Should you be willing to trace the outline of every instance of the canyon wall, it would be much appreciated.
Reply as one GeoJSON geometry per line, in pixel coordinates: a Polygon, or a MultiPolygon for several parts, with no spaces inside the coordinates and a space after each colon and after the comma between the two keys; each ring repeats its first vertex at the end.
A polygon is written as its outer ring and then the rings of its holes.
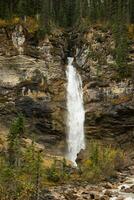
{"type": "Polygon", "coordinates": [[[93,138],[124,146],[132,146],[134,139],[134,84],[133,80],[134,76],[134,44],[130,41],[129,48],[129,54],[128,65],[131,71],[130,75],[124,78],[120,78],[117,71],[115,59],[115,45],[113,36],[110,30],[105,30],[101,27],[89,27],[85,32],[73,31],[67,31],[57,30],[48,36],[46,35],[43,39],[39,40],[31,34],[28,34],[20,24],[7,30],[3,28],[0,29],[0,134],[7,134],[12,121],[17,115],[17,113],[23,113],[26,123],[26,137],[32,137],[35,133],[37,141],[45,145],[45,148],[58,154],[65,151],[66,131],[66,84],[67,82],[65,73],[67,56],[71,54],[74,58],[74,65],[82,76],[83,81],[84,101],[86,113],[85,130],[87,140],[93,138]]]}

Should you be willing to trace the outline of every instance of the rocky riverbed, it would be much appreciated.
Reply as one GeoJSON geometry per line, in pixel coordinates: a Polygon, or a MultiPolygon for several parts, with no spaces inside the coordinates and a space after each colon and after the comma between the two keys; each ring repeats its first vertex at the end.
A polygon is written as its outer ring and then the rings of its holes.
{"type": "Polygon", "coordinates": [[[98,200],[134,200],[134,166],[130,166],[128,170],[120,173],[118,173],[118,177],[116,181],[106,182],[100,183],[96,185],[92,185],[86,182],[82,183],[78,182],[71,184],[64,185],[51,187],[43,191],[41,195],[40,194],[40,199],[45,200],[93,200],[91,199],[98,200]]]}

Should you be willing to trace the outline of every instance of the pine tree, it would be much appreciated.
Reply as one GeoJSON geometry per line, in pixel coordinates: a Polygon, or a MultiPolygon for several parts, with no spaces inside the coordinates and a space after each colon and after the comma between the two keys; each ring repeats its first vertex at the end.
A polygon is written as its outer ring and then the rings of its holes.
{"type": "Polygon", "coordinates": [[[127,21],[127,11],[126,2],[121,0],[118,0],[118,4],[116,12],[114,17],[113,32],[116,45],[116,57],[117,69],[119,73],[119,76],[123,77],[126,76],[127,72],[127,68],[128,50],[128,44],[127,29],[126,25],[127,21]]]}
{"type": "Polygon", "coordinates": [[[102,0],[104,1],[98,0],[44,0],[6,0],[0,2],[0,17],[5,18],[10,18],[17,15],[22,17],[27,16],[31,16],[33,17],[38,16],[38,18],[41,18],[41,26],[45,27],[49,26],[51,21],[58,25],[62,26],[63,27],[70,27],[83,20],[83,18],[87,19],[92,22],[102,21],[104,20],[110,22],[116,17],[114,16],[121,14],[123,10],[123,7],[125,4],[126,10],[127,23],[133,23],[134,21],[134,16],[133,12],[134,6],[134,1],[132,0],[102,0]]]}
{"type": "Polygon", "coordinates": [[[9,132],[8,139],[8,150],[9,162],[11,166],[16,166],[16,167],[20,165],[20,161],[21,145],[21,140],[24,133],[24,119],[22,115],[19,115],[12,124],[9,132]]]}
{"type": "Polygon", "coordinates": [[[35,145],[34,139],[33,138],[31,145],[28,146],[23,154],[23,165],[22,169],[23,173],[28,175],[29,177],[29,183],[32,187],[34,192],[34,196],[36,200],[40,199],[39,198],[39,194],[41,187],[41,180],[43,175],[42,160],[42,151],[41,149],[37,149],[35,145]]]}

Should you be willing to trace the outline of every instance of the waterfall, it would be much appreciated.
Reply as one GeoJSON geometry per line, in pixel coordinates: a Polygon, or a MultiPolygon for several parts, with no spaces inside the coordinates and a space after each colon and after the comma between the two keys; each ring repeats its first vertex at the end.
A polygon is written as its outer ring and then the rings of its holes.
{"type": "Polygon", "coordinates": [[[68,60],[68,64],[66,72],[68,84],[67,82],[67,128],[68,134],[67,143],[68,147],[67,158],[73,162],[75,166],[77,165],[76,162],[77,155],[80,151],[81,149],[85,149],[84,129],[84,125],[85,115],[83,103],[83,97],[82,82],[80,74],[79,74],[73,66],[72,64],[73,62],[73,58],[69,57],[68,60]]]}

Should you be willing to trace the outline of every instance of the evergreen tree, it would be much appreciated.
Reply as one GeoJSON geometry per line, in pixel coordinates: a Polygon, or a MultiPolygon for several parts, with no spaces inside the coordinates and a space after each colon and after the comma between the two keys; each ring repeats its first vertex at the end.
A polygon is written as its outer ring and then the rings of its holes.
{"type": "Polygon", "coordinates": [[[39,198],[39,194],[41,189],[41,180],[43,176],[42,159],[42,150],[40,150],[36,149],[34,140],[33,140],[31,145],[28,147],[27,148],[23,155],[23,166],[22,171],[29,176],[29,182],[32,187],[34,192],[34,196],[36,200],[40,199],[39,198]]]}
{"type": "Polygon", "coordinates": [[[37,16],[37,15],[41,17],[41,25],[48,26],[49,26],[50,22],[51,21],[63,27],[69,27],[74,25],[78,22],[83,18],[85,18],[89,20],[94,22],[104,20],[109,22],[114,19],[116,15],[118,15],[122,14],[123,8],[125,6],[127,22],[132,23],[134,22],[134,11],[133,13],[134,5],[134,1],[132,0],[102,0],[104,1],[98,0],[44,0],[6,0],[0,2],[0,17],[3,18],[10,18],[17,15],[22,17],[27,16],[33,16],[33,17],[37,16]]]}
{"type": "Polygon", "coordinates": [[[21,145],[21,138],[24,132],[24,120],[22,116],[21,115],[15,119],[11,126],[10,131],[8,138],[8,157],[9,159],[7,160],[5,155],[0,155],[0,199],[2,199],[9,200],[7,199],[16,200],[25,199],[29,200],[34,198],[33,197],[37,200],[39,199],[39,194],[42,186],[41,182],[42,182],[43,173],[42,162],[42,151],[37,149],[35,146],[34,140],[30,146],[30,144],[21,151],[20,149],[21,145]],[[20,163],[20,159],[21,161],[21,166],[20,163]]]}
{"type": "Polygon", "coordinates": [[[11,166],[19,166],[20,164],[20,157],[21,149],[20,151],[21,145],[21,140],[24,133],[24,119],[22,115],[19,115],[12,124],[9,132],[8,139],[8,150],[9,162],[11,166]]]}
{"type": "Polygon", "coordinates": [[[127,21],[127,9],[128,9],[125,1],[119,0],[118,0],[118,4],[116,12],[114,19],[114,23],[113,28],[114,26],[113,32],[115,37],[116,49],[116,61],[118,69],[119,75],[122,77],[127,74],[127,68],[128,50],[128,44],[127,29],[126,25],[127,21]]]}

